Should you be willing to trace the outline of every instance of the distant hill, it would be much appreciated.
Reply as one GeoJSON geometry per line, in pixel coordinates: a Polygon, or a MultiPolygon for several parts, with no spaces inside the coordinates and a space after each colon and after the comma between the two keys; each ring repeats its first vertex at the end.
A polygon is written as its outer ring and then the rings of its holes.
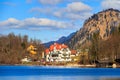
{"type": "Polygon", "coordinates": [[[99,35],[102,40],[107,40],[113,31],[114,31],[115,27],[118,27],[120,24],[120,11],[115,9],[111,9],[113,8],[109,9],[108,9],[100,12],[96,14],[95,14],[85,21],[83,27],[77,32],[76,33],[70,40],[68,43],[69,47],[74,49],[78,49],[76,48],[81,47],[89,45],[90,40],[94,33],[98,33],[99,31],[99,35]]]}
{"type": "Polygon", "coordinates": [[[45,43],[44,44],[47,49],[50,45],[56,43],[54,42],[58,43],[63,44],[61,43],[67,44],[70,40],[75,34],[77,32],[74,32],[72,33],[66,37],[64,36],[63,36],[56,41],[52,41],[45,43]]]}

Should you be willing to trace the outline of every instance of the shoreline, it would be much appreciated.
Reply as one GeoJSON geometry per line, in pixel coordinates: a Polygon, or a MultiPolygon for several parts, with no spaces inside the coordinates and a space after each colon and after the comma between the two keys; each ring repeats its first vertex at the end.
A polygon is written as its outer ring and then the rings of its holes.
{"type": "Polygon", "coordinates": [[[92,65],[88,64],[87,65],[77,64],[73,64],[61,65],[46,65],[48,64],[44,65],[38,65],[26,64],[0,64],[0,66],[40,66],[53,67],[63,67],[68,68],[66,67],[70,68],[68,67],[73,68],[71,67],[76,68],[96,68],[96,65],[92,65]]]}
{"type": "Polygon", "coordinates": [[[81,64],[71,64],[61,65],[57,65],[51,64],[53,65],[45,64],[46,65],[38,64],[40,65],[36,64],[38,65],[34,64],[0,64],[0,66],[39,66],[52,67],[56,67],[60,68],[58,67],[65,68],[120,68],[120,65],[119,65],[115,67],[110,66],[102,67],[97,67],[96,64],[85,64],[87,65],[81,64]]]}

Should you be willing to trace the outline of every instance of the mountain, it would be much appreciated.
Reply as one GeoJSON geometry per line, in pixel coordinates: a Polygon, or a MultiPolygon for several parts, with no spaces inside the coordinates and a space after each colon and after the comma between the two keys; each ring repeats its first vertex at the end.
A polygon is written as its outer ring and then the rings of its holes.
{"type": "Polygon", "coordinates": [[[67,44],[68,44],[68,43],[72,37],[77,33],[75,32],[72,33],[66,37],[64,36],[63,36],[56,41],[52,41],[45,43],[44,42],[45,47],[47,47],[48,49],[48,47],[56,42],[57,43],[64,44],[62,43],[67,44]]]}
{"type": "Polygon", "coordinates": [[[120,25],[120,12],[119,10],[111,9],[113,8],[109,9],[99,12],[96,14],[95,14],[85,21],[82,28],[77,32],[76,33],[70,40],[68,43],[68,46],[71,48],[76,49],[84,46],[88,46],[94,33],[99,33],[100,38],[103,40],[107,40],[114,30],[114,29],[120,25]]]}

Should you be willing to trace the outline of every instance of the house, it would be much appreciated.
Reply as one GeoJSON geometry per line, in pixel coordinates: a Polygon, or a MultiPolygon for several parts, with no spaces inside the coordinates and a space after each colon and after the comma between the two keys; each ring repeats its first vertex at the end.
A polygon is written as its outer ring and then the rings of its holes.
{"type": "Polygon", "coordinates": [[[71,61],[71,56],[70,58],[71,52],[67,45],[63,44],[54,43],[54,44],[49,47],[49,48],[45,50],[46,56],[46,60],[47,62],[51,62],[55,61],[58,62],[71,61]]]}
{"type": "Polygon", "coordinates": [[[21,59],[22,64],[23,63],[26,62],[31,62],[31,60],[27,58],[27,55],[25,58],[21,59]]]}
{"type": "Polygon", "coordinates": [[[28,52],[33,55],[37,54],[37,51],[36,53],[37,49],[35,46],[31,45],[27,48],[27,50],[28,52]]]}
{"type": "Polygon", "coordinates": [[[80,54],[75,50],[71,50],[71,55],[70,55],[73,63],[74,62],[80,61],[80,54]]]}
{"type": "Polygon", "coordinates": [[[71,50],[71,57],[74,57],[78,55],[76,51],[77,50],[71,50]]]}

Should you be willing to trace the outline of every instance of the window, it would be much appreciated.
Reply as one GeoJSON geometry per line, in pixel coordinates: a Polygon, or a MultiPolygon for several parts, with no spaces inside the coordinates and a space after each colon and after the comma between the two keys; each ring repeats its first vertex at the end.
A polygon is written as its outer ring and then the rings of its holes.
{"type": "Polygon", "coordinates": [[[52,54],[52,57],[58,57],[58,54],[52,54]]]}

